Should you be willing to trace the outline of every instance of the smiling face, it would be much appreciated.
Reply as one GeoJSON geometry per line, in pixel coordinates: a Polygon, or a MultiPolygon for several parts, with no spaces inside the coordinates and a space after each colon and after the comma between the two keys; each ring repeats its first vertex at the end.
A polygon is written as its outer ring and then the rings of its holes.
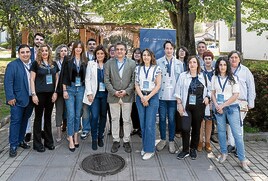
{"type": "Polygon", "coordinates": [[[110,58],[114,58],[115,56],[115,47],[111,47],[109,53],[110,58]]]}
{"type": "Polygon", "coordinates": [[[240,58],[238,54],[237,53],[234,53],[230,56],[229,60],[231,64],[232,69],[233,68],[237,68],[240,62],[240,58]]]}
{"type": "Polygon", "coordinates": [[[212,65],[212,61],[213,61],[212,57],[208,56],[204,57],[205,66],[207,67],[211,67],[212,65]]]}
{"type": "Polygon", "coordinates": [[[42,47],[41,50],[41,54],[42,60],[48,60],[49,56],[49,52],[48,47],[42,47]]]}
{"type": "Polygon", "coordinates": [[[20,60],[24,62],[24,63],[28,63],[30,59],[31,53],[29,48],[27,47],[22,48],[20,49],[18,55],[19,53],[19,56],[20,60]]]}
{"type": "Polygon", "coordinates": [[[184,59],[184,58],[186,55],[186,51],[184,51],[181,47],[179,50],[179,57],[180,59],[184,59]]]}
{"type": "Polygon", "coordinates": [[[96,57],[99,62],[103,62],[105,57],[105,52],[104,54],[103,50],[98,50],[96,53],[96,57]]]}
{"type": "Polygon", "coordinates": [[[34,39],[34,46],[37,47],[38,47],[42,44],[44,44],[44,38],[42,36],[36,35],[36,37],[34,39]]]}
{"type": "Polygon", "coordinates": [[[173,56],[174,52],[174,48],[170,43],[166,43],[164,52],[165,52],[166,57],[171,58],[173,56]]]}
{"type": "Polygon", "coordinates": [[[149,52],[145,50],[142,54],[142,59],[145,65],[150,65],[151,63],[152,58],[150,53],[149,52]]]}
{"type": "Polygon", "coordinates": [[[80,55],[82,52],[82,48],[81,44],[78,44],[76,48],[75,46],[74,53],[75,51],[75,55],[80,55]]]}
{"type": "Polygon", "coordinates": [[[116,57],[120,60],[121,60],[125,57],[126,51],[125,46],[120,44],[118,45],[116,45],[116,57]]]}

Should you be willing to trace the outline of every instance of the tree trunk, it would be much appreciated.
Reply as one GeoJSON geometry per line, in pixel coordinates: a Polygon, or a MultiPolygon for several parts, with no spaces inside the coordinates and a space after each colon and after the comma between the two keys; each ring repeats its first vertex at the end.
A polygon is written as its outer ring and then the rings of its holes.
{"type": "Polygon", "coordinates": [[[173,4],[174,4],[177,10],[177,13],[173,11],[169,11],[170,19],[172,23],[174,29],[176,29],[176,35],[177,47],[184,46],[189,50],[190,55],[195,55],[196,53],[195,46],[194,29],[194,25],[196,17],[195,13],[193,13],[189,14],[189,0],[181,0],[178,2],[173,0],[173,4]]]}
{"type": "Polygon", "coordinates": [[[11,29],[10,29],[11,43],[11,58],[16,58],[16,36],[15,29],[13,28],[11,29]]]}

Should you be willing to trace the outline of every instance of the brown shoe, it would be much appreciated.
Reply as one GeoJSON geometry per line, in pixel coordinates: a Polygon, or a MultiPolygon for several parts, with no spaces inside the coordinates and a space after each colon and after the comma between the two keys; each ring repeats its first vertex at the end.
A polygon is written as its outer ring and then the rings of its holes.
{"type": "Polygon", "coordinates": [[[201,142],[199,142],[198,146],[197,151],[202,152],[203,147],[203,143],[201,142]]]}
{"type": "Polygon", "coordinates": [[[210,153],[211,151],[212,153],[212,149],[211,146],[209,142],[206,142],[205,144],[205,148],[206,152],[210,153]]]}

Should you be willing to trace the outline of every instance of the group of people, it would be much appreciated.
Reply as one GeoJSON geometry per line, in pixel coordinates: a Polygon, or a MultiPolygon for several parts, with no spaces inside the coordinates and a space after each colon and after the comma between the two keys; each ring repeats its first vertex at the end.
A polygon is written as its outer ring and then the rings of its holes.
{"type": "MultiPolygon", "coordinates": [[[[33,149],[39,152],[43,152],[47,149],[51,150],[55,149],[51,123],[51,118],[54,102],[56,106],[56,118],[57,136],[56,141],[60,142],[62,138],[62,124],[67,119],[67,138],[69,142],[69,151],[74,152],[79,146],[79,140],[78,131],[82,129],[81,139],[86,139],[91,131],[93,151],[104,146],[104,134],[108,112],[113,143],[111,149],[112,154],[117,152],[120,146],[120,138],[122,138],[124,151],[128,153],[132,151],[130,142],[132,134],[139,133],[142,139],[141,155],[143,160],[151,159],[155,155],[155,150],[160,151],[167,145],[170,153],[174,154],[176,150],[174,139],[176,133],[180,133],[182,137],[183,148],[177,156],[178,160],[190,156],[193,160],[197,158],[197,151],[202,151],[203,146],[208,153],[212,151],[210,140],[216,120],[221,154],[218,161],[222,163],[227,159],[228,152],[236,150],[242,168],[246,173],[250,171],[245,155],[243,136],[243,120],[248,110],[254,107],[255,92],[254,79],[249,69],[241,64],[242,58],[238,51],[231,51],[227,57],[220,57],[215,64],[213,53],[206,50],[206,42],[199,42],[197,46],[198,56],[189,56],[188,48],[182,47],[178,48],[175,56],[175,45],[170,41],[166,41],[163,45],[165,55],[157,60],[150,49],[134,49],[132,59],[127,57],[127,46],[123,41],[109,47],[108,51],[101,45],[97,45],[95,39],[88,39],[87,44],[87,52],[82,41],[76,41],[66,45],[61,45],[57,47],[54,61],[53,61],[51,48],[43,42],[35,44],[35,48],[31,49],[28,45],[20,45],[18,49],[19,58],[8,64],[4,80],[7,103],[11,108],[10,136],[10,157],[15,157],[17,153],[17,147],[30,148],[24,137],[26,132],[26,128],[34,107],[35,115],[33,129],[33,149]],[[159,113],[159,121],[160,141],[155,147],[156,133],[156,121],[157,113],[159,113]],[[228,146],[227,147],[226,126],[227,125],[228,146]],[[168,127],[168,141],[166,133],[166,127],[168,127]],[[205,133],[205,144],[202,142],[205,133]]],[[[33,38],[44,40],[44,35],[39,33],[33,38]]]]}

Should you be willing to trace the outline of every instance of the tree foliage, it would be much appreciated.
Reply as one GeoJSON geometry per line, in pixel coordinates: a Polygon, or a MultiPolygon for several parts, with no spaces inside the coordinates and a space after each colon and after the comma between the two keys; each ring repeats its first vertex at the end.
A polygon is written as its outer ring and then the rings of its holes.
{"type": "Polygon", "coordinates": [[[24,27],[32,30],[44,32],[50,29],[56,29],[61,30],[63,29],[70,30],[75,23],[79,23],[81,20],[85,19],[83,16],[83,10],[85,9],[79,6],[84,0],[0,0],[0,25],[1,29],[6,28],[11,37],[12,52],[11,56],[13,57],[17,56],[15,50],[18,32],[24,27]]]}

